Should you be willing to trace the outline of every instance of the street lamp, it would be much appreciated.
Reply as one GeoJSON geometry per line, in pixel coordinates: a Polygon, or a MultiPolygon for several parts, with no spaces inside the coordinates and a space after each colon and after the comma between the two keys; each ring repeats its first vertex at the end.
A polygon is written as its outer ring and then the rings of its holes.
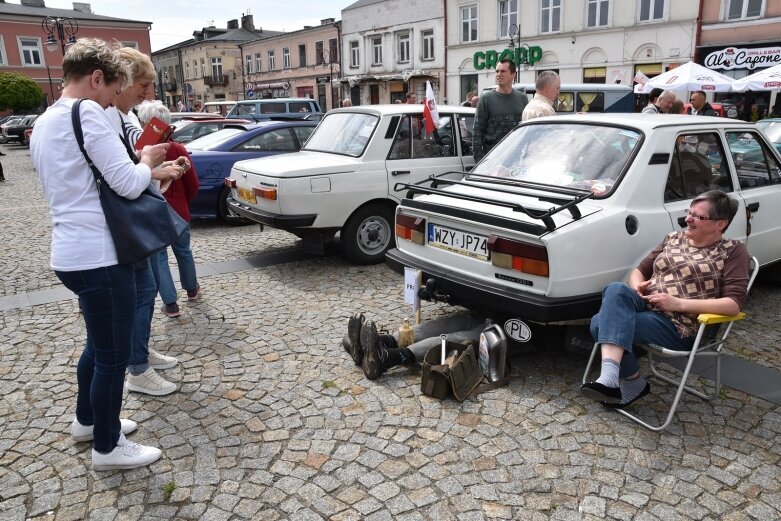
{"type": "Polygon", "coordinates": [[[520,38],[520,26],[517,24],[511,24],[508,29],[508,33],[510,37],[510,42],[508,48],[513,49],[516,64],[519,69],[522,65],[524,70],[529,70],[529,54],[530,48],[527,43],[521,43],[520,38]]]}
{"type": "Polygon", "coordinates": [[[329,67],[329,87],[331,94],[331,109],[336,108],[334,100],[333,75],[333,64],[332,57],[330,51],[326,50],[321,50],[321,59],[323,64],[328,63],[329,67]]]}
{"type": "Polygon", "coordinates": [[[42,21],[42,29],[47,35],[46,46],[48,50],[54,52],[57,48],[58,40],[64,57],[67,45],[70,45],[76,42],[75,34],[77,33],[79,28],[76,19],[69,17],[57,17],[47,16],[42,21]],[[55,31],[57,36],[55,38],[55,31]]]}

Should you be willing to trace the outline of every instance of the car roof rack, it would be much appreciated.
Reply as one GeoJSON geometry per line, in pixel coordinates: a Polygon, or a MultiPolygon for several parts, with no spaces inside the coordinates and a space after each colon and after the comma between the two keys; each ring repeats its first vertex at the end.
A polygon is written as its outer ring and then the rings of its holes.
{"type": "MultiPolygon", "coordinates": [[[[549,232],[554,231],[557,227],[551,216],[566,209],[576,221],[583,216],[576,205],[584,200],[593,196],[592,192],[587,190],[563,187],[558,187],[527,181],[520,181],[476,174],[452,171],[437,175],[432,175],[414,184],[402,183],[396,183],[394,187],[396,191],[407,189],[406,198],[411,199],[417,194],[438,195],[475,202],[492,204],[508,208],[542,221],[549,232]],[[537,196],[538,200],[558,205],[546,210],[530,209],[521,204],[498,200],[487,197],[452,192],[439,189],[440,184],[467,186],[476,188],[487,189],[485,182],[495,184],[526,189],[526,195],[537,196]],[[479,183],[443,177],[458,174],[468,178],[475,178],[483,182],[479,183]],[[529,192],[543,190],[560,194],[567,197],[551,197],[529,192]]],[[[519,191],[497,188],[490,188],[496,192],[519,195],[519,191]]]]}

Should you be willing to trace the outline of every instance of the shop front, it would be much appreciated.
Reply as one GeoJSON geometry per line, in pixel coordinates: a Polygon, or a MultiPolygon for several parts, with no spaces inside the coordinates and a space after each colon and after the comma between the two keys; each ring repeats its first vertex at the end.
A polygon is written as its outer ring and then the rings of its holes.
{"type": "MultiPolygon", "coordinates": [[[[739,79],[773,66],[781,64],[781,41],[777,44],[743,44],[732,46],[721,46],[704,47],[699,49],[699,63],[708,68],[734,78],[739,79]]],[[[777,116],[781,111],[773,109],[777,98],[781,101],[776,90],[762,91],[749,91],[742,93],[718,93],[714,96],[716,102],[732,104],[737,108],[738,118],[748,121],[754,121],[765,117],[772,112],[777,116]]]]}

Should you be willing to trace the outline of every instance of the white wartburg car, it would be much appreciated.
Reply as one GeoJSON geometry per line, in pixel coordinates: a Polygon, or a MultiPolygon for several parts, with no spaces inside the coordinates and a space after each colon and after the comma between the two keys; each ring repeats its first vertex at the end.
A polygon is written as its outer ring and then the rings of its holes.
{"type": "Polygon", "coordinates": [[[523,123],[506,136],[470,173],[457,176],[431,176],[427,181],[396,186],[407,193],[396,212],[397,248],[389,251],[385,260],[397,273],[408,267],[423,271],[423,296],[539,323],[565,323],[586,319],[598,310],[603,287],[609,282],[622,280],[666,234],[682,228],[684,214],[694,196],[711,189],[723,190],[739,201],[740,209],[725,235],[746,241],[749,251],[765,266],[781,259],[781,157],[754,124],[721,118],[666,115],[598,114],[543,118],[523,123]]]}
{"type": "Polygon", "coordinates": [[[381,263],[386,252],[394,243],[394,210],[404,193],[393,189],[397,182],[415,183],[434,175],[469,170],[474,164],[471,142],[474,108],[439,106],[439,121],[434,131],[427,133],[423,116],[423,106],[394,104],[336,109],[325,116],[300,152],[279,157],[270,157],[236,163],[225,183],[233,189],[227,203],[233,212],[261,224],[289,231],[303,238],[305,250],[322,253],[323,245],[340,232],[340,241],[345,254],[355,263],[381,263]]]}

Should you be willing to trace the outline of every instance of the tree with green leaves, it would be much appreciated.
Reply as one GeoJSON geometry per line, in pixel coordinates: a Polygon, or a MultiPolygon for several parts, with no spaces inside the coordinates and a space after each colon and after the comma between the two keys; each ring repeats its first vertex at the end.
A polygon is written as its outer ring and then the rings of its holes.
{"type": "Polygon", "coordinates": [[[31,79],[24,75],[17,73],[0,73],[0,110],[11,109],[15,111],[21,111],[34,109],[40,106],[44,98],[44,94],[41,88],[31,79]]]}

